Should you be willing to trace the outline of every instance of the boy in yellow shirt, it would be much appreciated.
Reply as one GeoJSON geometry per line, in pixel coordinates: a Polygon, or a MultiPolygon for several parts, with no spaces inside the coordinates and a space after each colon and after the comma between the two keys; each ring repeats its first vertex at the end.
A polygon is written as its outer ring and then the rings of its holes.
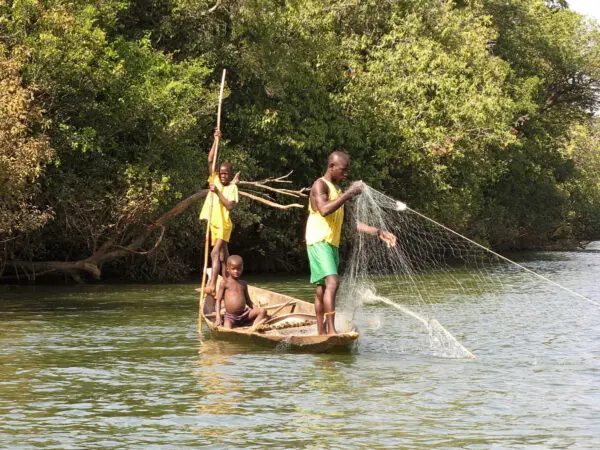
{"type": "MultiPolygon", "coordinates": [[[[239,201],[237,184],[231,182],[232,166],[229,162],[224,162],[219,166],[218,171],[211,174],[208,179],[210,191],[204,204],[199,219],[209,221],[212,249],[211,253],[212,275],[205,289],[205,293],[214,296],[216,292],[216,282],[220,271],[224,278],[226,274],[225,262],[229,256],[228,245],[233,227],[230,217],[230,212],[239,201]]],[[[216,138],[208,155],[209,174],[212,170],[214,157],[216,149],[216,138]]],[[[215,137],[221,137],[221,133],[218,129],[215,133],[215,137]]]]}

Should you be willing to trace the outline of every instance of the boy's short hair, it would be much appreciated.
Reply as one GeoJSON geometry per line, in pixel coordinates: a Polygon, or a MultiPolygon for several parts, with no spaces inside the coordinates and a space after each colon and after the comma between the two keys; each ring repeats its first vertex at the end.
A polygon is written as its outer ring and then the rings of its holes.
{"type": "Polygon", "coordinates": [[[239,255],[230,255],[227,260],[226,262],[228,265],[231,261],[232,264],[237,262],[243,266],[243,260],[241,256],[239,255]]]}

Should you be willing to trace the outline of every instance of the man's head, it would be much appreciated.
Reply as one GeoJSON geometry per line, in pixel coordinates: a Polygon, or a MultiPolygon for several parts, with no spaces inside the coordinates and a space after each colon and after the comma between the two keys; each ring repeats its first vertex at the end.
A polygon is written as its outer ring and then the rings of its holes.
{"type": "Polygon", "coordinates": [[[238,255],[232,255],[228,257],[226,264],[227,270],[232,278],[236,279],[239,278],[243,272],[243,259],[238,255]]]}
{"type": "Polygon", "coordinates": [[[332,179],[336,181],[341,181],[345,180],[349,172],[350,164],[350,160],[349,156],[345,153],[340,151],[335,151],[329,155],[328,160],[328,171],[330,174],[332,179]]]}
{"type": "Polygon", "coordinates": [[[219,170],[219,178],[223,186],[227,186],[230,182],[232,177],[231,178],[232,170],[232,165],[228,162],[224,162],[220,165],[219,170]]]}

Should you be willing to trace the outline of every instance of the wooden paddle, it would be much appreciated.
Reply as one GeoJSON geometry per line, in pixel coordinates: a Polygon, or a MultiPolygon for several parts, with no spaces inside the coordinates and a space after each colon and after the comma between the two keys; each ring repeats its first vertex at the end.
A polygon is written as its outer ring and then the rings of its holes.
{"type": "Polygon", "coordinates": [[[279,306],[280,305],[275,305],[272,307],[280,306],[271,314],[271,318],[272,318],[279,312],[284,308],[292,304],[295,304],[296,302],[295,300],[291,300],[287,302],[279,306]]]}
{"type": "MultiPolygon", "coordinates": [[[[200,297],[198,326],[199,332],[202,332],[203,322],[203,314],[205,297],[206,275],[208,263],[210,228],[210,220],[212,216],[213,199],[214,195],[209,195],[209,202],[207,226],[205,240],[204,266],[202,273],[202,279],[200,297]]],[[[224,69],[222,75],[218,104],[217,123],[216,130],[220,131],[221,108],[226,74],[226,69],[224,69]]],[[[220,139],[219,136],[215,136],[215,152],[212,164],[212,171],[211,175],[215,173],[218,153],[218,147],[220,139]]],[[[218,274],[212,274],[212,276],[218,276],[218,274]]]]}
{"type": "MultiPolygon", "coordinates": [[[[277,309],[273,312],[270,320],[280,311],[284,308],[292,304],[296,304],[296,300],[289,300],[288,302],[278,305],[273,305],[269,307],[265,307],[265,309],[273,308],[276,307],[277,309]]],[[[267,322],[267,318],[262,320],[254,323],[248,331],[248,333],[252,333],[261,325],[267,322]]]]}

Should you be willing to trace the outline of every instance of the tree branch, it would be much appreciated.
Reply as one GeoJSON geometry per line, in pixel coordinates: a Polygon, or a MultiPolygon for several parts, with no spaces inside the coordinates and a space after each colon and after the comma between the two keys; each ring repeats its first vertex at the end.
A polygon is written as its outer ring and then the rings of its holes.
{"type": "Polygon", "coordinates": [[[239,194],[259,202],[267,205],[273,207],[280,209],[288,209],[293,207],[300,208],[304,208],[304,206],[299,204],[292,204],[282,205],[262,198],[243,191],[239,191],[239,194]]]}
{"type": "MultiPolygon", "coordinates": [[[[132,237],[129,243],[121,244],[116,243],[123,239],[123,233],[107,238],[88,258],[76,261],[11,261],[16,272],[20,269],[24,271],[28,279],[33,280],[38,276],[50,273],[62,273],[68,275],[78,282],[83,282],[80,274],[84,273],[96,279],[100,279],[102,265],[107,262],[124,257],[131,254],[148,255],[158,248],[164,237],[168,222],[186,211],[189,207],[208,194],[208,189],[204,189],[193,194],[183,200],[149,224],[132,237]],[[150,250],[141,250],[144,244],[157,229],[161,229],[160,235],[150,250]]],[[[287,179],[291,174],[291,172],[284,176],[256,181],[239,181],[240,185],[252,186],[264,189],[270,192],[296,197],[307,197],[306,192],[310,189],[304,188],[299,190],[283,189],[274,188],[266,183],[292,183],[287,179]]],[[[250,199],[278,209],[305,208],[300,204],[282,204],[239,190],[239,194],[250,199]]]]}
{"type": "Polygon", "coordinates": [[[283,176],[275,178],[267,178],[262,180],[256,181],[239,181],[239,185],[250,185],[261,188],[284,195],[292,196],[297,198],[300,197],[308,197],[305,192],[310,189],[304,188],[300,190],[278,189],[267,185],[267,183],[290,183],[292,182],[286,179],[294,172],[290,171],[289,173],[283,176]]]}

